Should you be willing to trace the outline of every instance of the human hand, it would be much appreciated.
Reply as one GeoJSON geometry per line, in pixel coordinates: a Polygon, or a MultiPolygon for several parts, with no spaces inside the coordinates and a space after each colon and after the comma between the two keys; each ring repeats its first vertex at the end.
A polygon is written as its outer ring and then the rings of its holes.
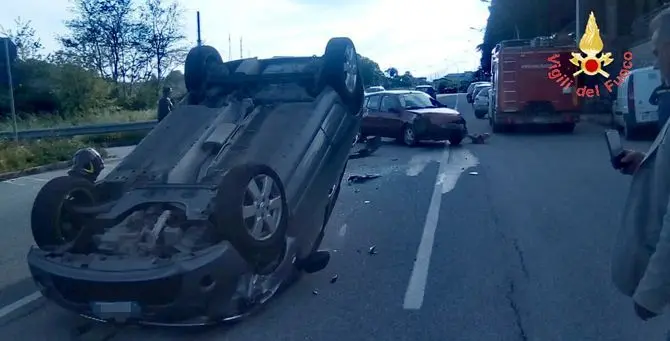
{"type": "Polygon", "coordinates": [[[657,316],[657,314],[648,310],[635,302],[634,301],[634,306],[635,312],[638,317],[644,321],[653,318],[657,316]]]}
{"type": "Polygon", "coordinates": [[[623,166],[618,170],[623,174],[631,175],[636,172],[645,156],[645,153],[639,152],[637,151],[625,150],[622,157],[619,163],[623,166]]]}

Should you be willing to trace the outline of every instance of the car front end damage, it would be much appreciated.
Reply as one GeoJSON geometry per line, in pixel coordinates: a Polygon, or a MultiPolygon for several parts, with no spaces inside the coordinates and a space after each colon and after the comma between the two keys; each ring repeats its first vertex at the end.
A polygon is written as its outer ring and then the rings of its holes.
{"type": "MultiPolygon", "coordinates": [[[[284,280],[296,274],[295,259],[285,258],[273,273],[266,275],[253,274],[249,265],[229,242],[223,242],[202,250],[169,258],[112,256],[100,255],[54,254],[33,247],[28,254],[29,267],[35,282],[44,296],[67,310],[74,311],[87,318],[101,322],[130,323],[165,326],[198,326],[236,320],[252,312],[252,308],[257,307],[273,296],[282,285],[289,284],[284,280]]],[[[286,254],[295,254],[294,241],[288,240],[286,254]]]]}
{"type": "Polygon", "coordinates": [[[417,136],[422,140],[432,140],[437,141],[444,140],[448,140],[452,141],[461,140],[468,134],[466,120],[460,115],[456,115],[436,113],[437,114],[425,114],[415,123],[417,136]]]}

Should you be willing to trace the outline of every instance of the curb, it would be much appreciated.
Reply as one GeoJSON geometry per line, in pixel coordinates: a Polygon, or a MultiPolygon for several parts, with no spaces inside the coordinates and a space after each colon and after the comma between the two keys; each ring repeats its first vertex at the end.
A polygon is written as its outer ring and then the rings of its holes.
{"type": "MultiPolygon", "coordinates": [[[[30,175],[34,175],[52,171],[65,169],[70,167],[72,165],[72,161],[70,160],[68,161],[63,161],[45,165],[33,167],[18,171],[2,173],[0,173],[0,182],[30,175]]],[[[105,161],[114,161],[120,158],[113,156],[115,157],[104,158],[105,161]]]]}

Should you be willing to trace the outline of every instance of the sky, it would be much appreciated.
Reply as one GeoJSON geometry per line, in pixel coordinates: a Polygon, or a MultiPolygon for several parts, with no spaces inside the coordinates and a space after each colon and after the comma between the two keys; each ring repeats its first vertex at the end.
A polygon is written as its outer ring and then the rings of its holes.
{"type": "MultiPolygon", "coordinates": [[[[321,55],[329,38],[337,36],[347,36],[352,39],[359,53],[377,62],[383,70],[389,67],[395,67],[401,72],[410,71],[413,75],[433,78],[447,73],[474,70],[479,64],[479,53],[475,48],[481,41],[488,14],[487,5],[478,0],[427,0],[414,2],[406,0],[342,0],[334,1],[320,0],[178,0],[185,12],[183,25],[190,43],[195,44],[197,39],[196,20],[196,11],[201,11],[201,31],[203,42],[218,49],[226,61],[229,54],[229,34],[231,38],[232,59],[240,58],[240,36],[242,40],[243,56],[264,58],[279,56],[321,55]]],[[[47,52],[53,51],[59,47],[55,37],[67,33],[63,21],[71,17],[71,4],[69,0],[22,0],[0,10],[0,26],[11,29],[15,18],[29,20],[37,32],[47,52]]]]}

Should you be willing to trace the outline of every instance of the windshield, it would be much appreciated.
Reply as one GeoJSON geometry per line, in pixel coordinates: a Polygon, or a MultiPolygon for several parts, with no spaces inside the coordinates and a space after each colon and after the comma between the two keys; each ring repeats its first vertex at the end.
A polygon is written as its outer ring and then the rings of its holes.
{"type": "Polygon", "coordinates": [[[438,107],[432,103],[431,97],[423,93],[410,93],[399,96],[400,103],[403,108],[408,109],[412,109],[433,108],[438,107]]]}

